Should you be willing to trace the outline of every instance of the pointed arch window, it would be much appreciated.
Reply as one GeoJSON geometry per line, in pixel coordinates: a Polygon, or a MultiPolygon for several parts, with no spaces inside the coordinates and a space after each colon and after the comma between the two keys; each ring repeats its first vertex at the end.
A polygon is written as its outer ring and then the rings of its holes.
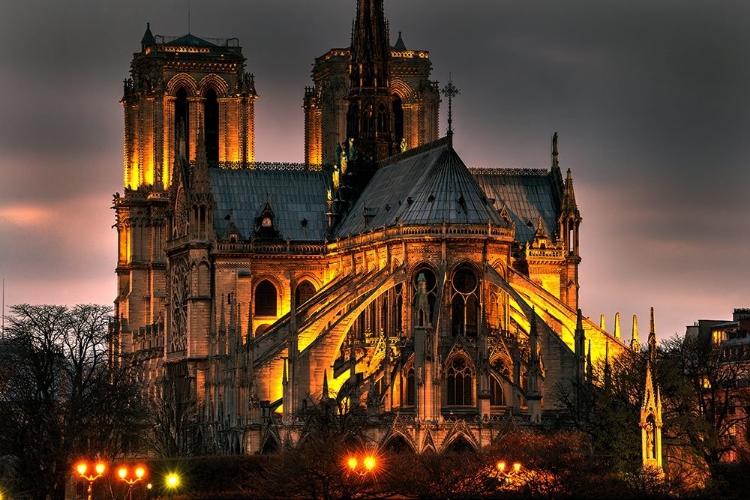
{"type": "Polygon", "coordinates": [[[378,107],[377,118],[377,133],[387,133],[389,128],[389,123],[386,105],[381,102],[378,107]]]}
{"type": "Polygon", "coordinates": [[[491,406],[506,406],[506,401],[503,389],[503,383],[494,375],[490,375],[490,402],[491,406]]]}
{"type": "Polygon", "coordinates": [[[316,292],[314,285],[308,280],[303,280],[297,287],[295,293],[295,302],[296,308],[303,304],[313,296],[316,292]]]}
{"type": "Polygon", "coordinates": [[[210,89],[205,93],[204,110],[204,129],[205,139],[206,157],[209,165],[214,165],[218,164],[219,158],[219,104],[215,90],[210,89]]]}
{"type": "Polygon", "coordinates": [[[394,93],[392,104],[393,109],[394,127],[394,135],[395,143],[399,145],[404,137],[404,116],[402,102],[400,98],[394,93]]]}
{"type": "Polygon", "coordinates": [[[415,406],[416,393],[415,370],[413,364],[405,370],[402,376],[401,393],[401,406],[415,406]]]}
{"type": "Polygon", "coordinates": [[[454,274],[452,281],[451,318],[452,332],[453,336],[463,335],[469,337],[476,337],[478,332],[479,322],[479,282],[476,276],[472,270],[466,266],[461,266],[454,274]]]}
{"type": "Polygon", "coordinates": [[[256,288],[254,297],[255,315],[258,316],[277,316],[277,291],[275,286],[268,280],[262,280],[256,288]]]}
{"type": "Polygon", "coordinates": [[[473,371],[464,357],[458,356],[451,361],[447,369],[446,382],[447,386],[446,388],[447,404],[453,406],[469,406],[473,405],[473,371]]]}
{"type": "Polygon", "coordinates": [[[174,109],[174,121],[175,139],[177,143],[181,138],[181,134],[185,142],[185,149],[184,153],[187,158],[190,150],[189,145],[189,116],[188,95],[185,88],[181,88],[177,91],[174,109]]]}

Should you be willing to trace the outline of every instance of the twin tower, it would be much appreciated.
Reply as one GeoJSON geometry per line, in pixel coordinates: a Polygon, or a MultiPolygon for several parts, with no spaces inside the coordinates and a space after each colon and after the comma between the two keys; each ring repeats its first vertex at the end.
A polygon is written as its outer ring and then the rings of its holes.
{"type": "MultiPolygon", "coordinates": [[[[209,165],[244,166],[255,162],[255,103],[258,98],[253,75],[246,72],[245,58],[237,38],[223,39],[200,38],[190,34],[180,37],[154,36],[149,25],[141,41],[141,52],[135,53],[131,65],[131,77],[125,81],[122,102],[125,111],[124,184],[127,189],[152,188],[157,191],[167,189],[172,182],[174,165],[182,146],[189,163],[196,160],[199,133],[205,138],[206,155],[209,165]]],[[[358,141],[360,153],[367,159],[378,160],[405,149],[411,149],[437,139],[440,96],[436,81],[430,81],[431,65],[428,51],[407,49],[400,34],[394,46],[390,46],[390,38],[382,0],[358,0],[350,47],[332,49],[315,60],[312,76],[314,83],[304,91],[305,144],[304,163],[313,169],[327,163],[336,163],[336,151],[351,139],[358,141]]]]}

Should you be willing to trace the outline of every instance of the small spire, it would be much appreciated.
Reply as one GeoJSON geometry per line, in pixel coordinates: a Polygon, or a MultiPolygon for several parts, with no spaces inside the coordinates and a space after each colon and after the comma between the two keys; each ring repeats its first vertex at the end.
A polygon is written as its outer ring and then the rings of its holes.
{"type": "Polygon", "coordinates": [[[327,370],[324,370],[323,379],[321,400],[326,401],[330,399],[328,384],[327,375],[327,370]]]}
{"type": "Polygon", "coordinates": [[[394,47],[395,50],[402,51],[407,50],[402,38],[402,33],[400,30],[398,33],[398,38],[394,47]]]}
{"type": "Polygon", "coordinates": [[[142,49],[144,51],[147,46],[155,44],[155,39],[150,29],[150,23],[147,22],[147,27],[141,41],[142,49]]]}
{"type": "Polygon", "coordinates": [[[620,317],[620,313],[616,311],[615,318],[614,333],[614,337],[619,340],[621,340],[621,332],[620,317]]]}
{"type": "Polygon", "coordinates": [[[638,332],[638,326],[637,315],[634,314],[633,317],[632,329],[631,348],[632,351],[639,352],[640,350],[640,344],[638,332]]]}
{"type": "Polygon", "coordinates": [[[601,330],[606,331],[606,318],[605,314],[601,314],[600,317],[600,325],[599,325],[601,330]]]}
{"type": "Polygon", "coordinates": [[[656,362],[656,355],[657,341],[655,329],[654,310],[651,306],[650,313],[650,329],[648,338],[649,352],[649,358],[653,364],[656,362]]]}

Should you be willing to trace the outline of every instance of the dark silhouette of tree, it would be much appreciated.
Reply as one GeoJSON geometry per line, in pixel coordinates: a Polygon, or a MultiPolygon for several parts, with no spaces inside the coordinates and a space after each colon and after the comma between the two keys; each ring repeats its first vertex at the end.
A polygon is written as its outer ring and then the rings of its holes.
{"type": "Polygon", "coordinates": [[[143,419],[138,388],[132,384],[129,368],[108,364],[107,339],[110,308],[96,305],[81,305],[71,308],[60,306],[23,304],[11,307],[0,352],[0,450],[0,454],[11,466],[6,468],[12,488],[30,498],[63,499],[66,480],[75,460],[81,457],[100,457],[108,459],[128,452],[129,436],[143,419]]]}

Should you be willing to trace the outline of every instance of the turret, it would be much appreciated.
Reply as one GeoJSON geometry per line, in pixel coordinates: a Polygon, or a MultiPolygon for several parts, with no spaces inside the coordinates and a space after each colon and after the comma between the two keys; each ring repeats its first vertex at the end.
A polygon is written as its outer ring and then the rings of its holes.
{"type": "MultiPolygon", "coordinates": [[[[560,214],[558,218],[558,237],[563,242],[566,261],[561,274],[561,299],[572,309],[578,309],[580,283],[579,282],[578,269],[581,259],[579,251],[579,229],[582,218],[576,202],[573,184],[572,172],[568,168],[566,178],[563,184],[560,214]]],[[[556,132],[553,138],[553,163],[552,172],[557,178],[561,179],[559,171],[557,141],[558,137],[556,132]]]]}

